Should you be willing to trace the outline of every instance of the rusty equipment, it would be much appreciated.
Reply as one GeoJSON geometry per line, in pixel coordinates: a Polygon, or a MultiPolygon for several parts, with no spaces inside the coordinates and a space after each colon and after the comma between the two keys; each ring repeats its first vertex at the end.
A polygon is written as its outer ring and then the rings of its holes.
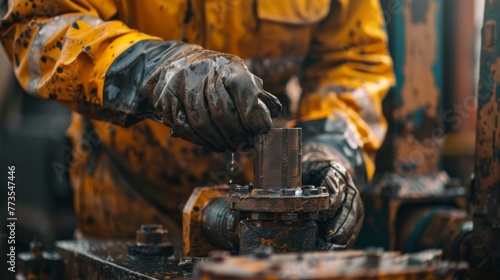
{"type": "Polygon", "coordinates": [[[18,259],[19,266],[17,270],[16,279],[23,280],[29,280],[36,279],[43,280],[62,279],[63,272],[64,268],[62,258],[56,253],[43,251],[43,243],[38,240],[33,240],[30,244],[29,252],[24,252],[19,254],[18,259]]]}
{"type": "MultiPolygon", "coordinates": [[[[470,217],[466,211],[467,203],[466,190],[463,184],[450,177],[441,168],[442,159],[441,154],[445,131],[444,124],[447,118],[443,116],[441,105],[444,91],[442,80],[443,39],[441,23],[445,14],[444,1],[406,1],[398,1],[398,8],[402,11],[392,14],[387,28],[390,38],[390,49],[393,54],[397,84],[389,93],[384,101],[384,115],[388,118],[389,129],[383,145],[376,158],[377,171],[370,186],[362,190],[361,194],[365,209],[365,220],[356,245],[359,249],[371,246],[383,247],[387,250],[400,250],[404,252],[411,252],[431,248],[442,248],[444,258],[454,258],[462,248],[461,242],[470,230],[470,217]]],[[[394,1],[382,0],[384,11],[394,11],[394,1]]]]}
{"type": "Polygon", "coordinates": [[[254,255],[234,257],[221,253],[213,253],[207,261],[201,262],[196,266],[193,275],[193,279],[318,279],[464,279],[467,267],[465,263],[452,263],[441,260],[440,250],[430,250],[417,253],[402,255],[396,252],[385,252],[375,248],[362,251],[324,252],[307,253],[273,254],[258,251],[254,255]]]}
{"type": "Polygon", "coordinates": [[[158,224],[151,224],[147,225],[141,225],[141,227],[136,233],[136,242],[132,242],[128,244],[128,254],[136,256],[162,256],[166,257],[170,256],[174,254],[174,248],[172,244],[168,241],[168,231],[158,224]]]}
{"type": "Polygon", "coordinates": [[[186,256],[206,256],[211,249],[224,249],[235,252],[239,249],[239,254],[248,254],[262,246],[272,247],[277,252],[302,252],[316,249],[317,221],[329,207],[329,194],[325,187],[301,186],[302,146],[301,128],[273,128],[267,133],[257,137],[254,144],[254,185],[250,184],[245,186],[235,185],[217,188],[201,187],[194,191],[183,210],[184,252],[186,256]]]}
{"type": "Polygon", "coordinates": [[[483,279],[497,279],[500,274],[500,166],[500,92],[498,88],[500,84],[499,68],[500,64],[500,45],[497,40],[500,36],[500,0],[486,1],[485,7],[480,67],[480,80],[478,92],[478,108],[475,163],[475,179],[471,185],[471,199],[473,227],[473,231],[469,239],[465,241],[467,249],[465,256],[471,267],[471,276],[483,279]]]}
{"type": "Polygon", "coordinates": [[[281,128],[270,130],[267,134],[259,135],[255,143],[254,174],[254,186],[231,186],[228,195],[228,206],[234,217],[239,219],[239,248],[240,254],[250,254],[258,247],[265,246],[273,247],[276,252],[298,252],[311,251],[316,248],[317,222],[321,212],[328,210],[329,206],[329,194],[325,187],[301,186],[302,144],[301,128],[281,128]]]}
{"type": "Polygon", "coordinates": [[[185,256],[193,257],[200,256],[205,256],[211,251],[217,249],[225,249],[230,251],[234,251],[238,248],[237,227],[237,221],[229,212],[227,205],[226,198],[228,191],[228,186],[220,186],[216,187],[199,187],[194,190],[183,208],[183,252],[185,256]]]}

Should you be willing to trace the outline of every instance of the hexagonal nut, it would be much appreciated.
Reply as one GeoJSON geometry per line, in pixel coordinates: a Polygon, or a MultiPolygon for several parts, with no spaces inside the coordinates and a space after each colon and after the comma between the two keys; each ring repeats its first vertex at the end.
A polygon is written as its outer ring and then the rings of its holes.
{"type": "Polygon", "coordinates": [[[266,213],[252,212],[250,215],[250,219],[255,220],[265,220],[267,219],[267,215],[266,213]]]}
{"type": "Polygon", "coordinates": [[[154,245],[166,243],[168,242],[168,230],[164,229],[162,225],[156,224],[146,224],[141,226],[141,227],[136,233],[136,243],[139,245],[154,245]]]}
{"type": "Polygon", "coordinates": [[[282,191],[282,195],[287,196],[294,196],[296,191],[295,189],[283,189],[282,191]]]}
{"type": "Polygon", "coordinates": [[[236,210],[232,210],[232,214],[234,218],[241,218],[242,216],[242,215],[241,211],[236,210]]]}
{"type": "Polygon", "coordinates": [[[313,212],[309,213],[304,213],[303,215],[303,219],[318,220],[319,218],[319,213],[317,212],[313,212]]]}
{"type": "Polygon", "coordinates": [[[312,194],[312,190],[313,190],[311,187],[307,186],[303,186],[302,189],[302,193],[304,196],[308,196],[312,194]]]}
{"type": "Polygon", "coordinates": [[[280,217],[282,221],[294,222],[298,220],[298,214],[296,213],[285,213],[281,214],[281,217],[280,217]]]}

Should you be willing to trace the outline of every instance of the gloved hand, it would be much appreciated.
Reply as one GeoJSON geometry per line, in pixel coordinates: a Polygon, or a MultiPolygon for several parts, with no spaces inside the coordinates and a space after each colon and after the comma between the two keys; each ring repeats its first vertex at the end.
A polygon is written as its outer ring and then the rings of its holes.
{"type": "Polygon", "coordinates": [[[305,161],[303,164],[303,173],[302,177],[303,185],[325,186],[328,190],[330,195],[330,208],[327,212],[327,219],[319,222],[318,241],[318,249],[323,250],[334,250],[350,248],[354,245],[362,225],[364,214],[364,209],[359,192],[356,187],[349,172],[345,169],[343,165],[335,161],[305,161]]]}
{"type": "Polygon", "coordinates": [[[329,118],[300,122],[296,126],[302,128],[303,140],[303,158],[302,181],[303,185],[325,186],[329,191],[330,197],[330,207],[325,220],[319,222],[318,246],[320,250],[331,250],[349,248],[353,246],[361,228],[364,216],[364,208],[358,191],[367,185],[367,176],[362,153],[356,133],[339,114],[334,118],[329,118]],[[352,176],[356,176],[354,181],[352,176]]]}
{"type": "Polygon", "coordinates": [[[353,127],[340,115],[336,114],[334,118],[329,118],[299,122],[296,126],[302,128],[303,142],[302,150],[303,154],[302,161],[302,185],[308,185],[323,186],[327,188],[330,194],[330,208],[326,219],[319,222],[318,241],[318,249],[325,250],[343,249],[352,247],[357,238],[363,222],[364,214],[364,207],[359,193],[367,184],[368,180],[359,138],[353,127]]]}
{"type": "Polygon", "coordinates": [[[277,116],[283,108],[277,98],[263,90],[262,80],[250,73],[242,60],[236,56],[203,49],[200,46],[178,42],[156,56],[155,60],[160,61],[143,83],[141,91],[147,98],[153,118],[157,119],[172,128],[171,136],[180,137],[188,141],[205,146],[214,151],[235,150],[243,150],[248,149],[254,135],[266,132],[271,126],[272,118],[277,116]]]}

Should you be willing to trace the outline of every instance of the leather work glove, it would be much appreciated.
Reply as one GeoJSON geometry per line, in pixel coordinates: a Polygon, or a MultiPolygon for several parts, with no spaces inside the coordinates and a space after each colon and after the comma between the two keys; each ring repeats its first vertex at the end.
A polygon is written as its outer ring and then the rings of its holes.
{"type": "Polygon", "coordinates": [[[318,222],[319,227],[318,236],[318,250],[334,250],[350,248],[354,245],[362,226],[364,215],[364,209],[358,188],[355,183],[365,185],[367,180],[360,147],[356,143],[346,122],[339,118],[334,121],[330,119],[325,119],[303,122],[298,122],[297,127],[302,127],[304,137],[303,152],[302,185],[324,186],[328,189],[330,196],[330,208],[327,212],[324,220],[318,222]],[[356,176],[354,181],[352,174],[356,176]]]}
{"type": "Polygon", "coordinates": [[[166,42],[172,45],[161,53],[156,55],[151,63],[158,63],[143,83],[141,91],[147,98],[153,118],[157,119],[172,128],[171,136],[181,138],[219,152],[226,150],[245,150],[251,148],[252,138],[255,134],[265,133],[271,126],[272,118],[277,116],[281,111],[282,107],[277,98],[264,90],[262,80],[249,72],[242,59],[236,56],[203,49],[200,46],[178,42],[166,42]]]}

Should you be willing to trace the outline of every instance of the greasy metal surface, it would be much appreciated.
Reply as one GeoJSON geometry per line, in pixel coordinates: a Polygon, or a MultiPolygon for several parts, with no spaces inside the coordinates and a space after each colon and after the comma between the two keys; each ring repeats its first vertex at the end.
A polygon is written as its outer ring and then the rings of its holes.
{"type": "Polygon", "coordinates": [[[265,134],[258,135],[254,144],[255,148],[254,171],[254,183],[256,187],[265,189],[272,188],[295,188],[301,186],[302,182],[301,183],[302,164],[301,160],[302,156],[302,130],[299,128],[272,128],[265,134]]]}
{"type": "Polygon", "coordinates": [[[239,249],[240,254],[248,254],[263,246],[270,247],[279,252],[313,251],[316,247],[316,238],[318,226],[314,220],[319,220],[321,213],[329,209],[329,193],[325,187],[301,186],[302,158],[302,136],[300,128],[276,128],[263,135],[259,135],[255,142],[254,181],[255,187],[251,185],[243,186],[234,185],[230,187],[227,204],[234,217],[240,219],[239,234],[240,238],[239,249]]]}
{"type": "Polygon", "coordinates": [[[314,251],[316,248],[316,237],[318,229],[316,222],[312,221],[288,222],[290,223],[263,221],[244,220],[240,222],[240,255],[246,255],[250,254],[260,247],[272,247],[276,253],[289,252],[301,252],[314,251]]]}
{"type": "Polygon", "coordinates": [[[66,271],[65,279],[95,279],[99,280],[120,279],[134,280],[139,279],[185,279],[189,277],[190,273],[178,266],[179,259],[160,257],[150,257],[146,258],[127,255],[127,246],[126,242],[114,241],[83,240],[81,241],[63,241],[57,242],[57,250],[64,260],[66,271]]]}
{"type": "Polygon", "coordinates": [[[475,167],[475,179],[472,184],[471,192],[474,233],[468,241],[470,248],[468,259],[471,265],[482,278],[496,278],[500,273],[500,161],[500,93],[497,89],[500,83],[500,47],[498,40],[500,33],[498,26],[500,19],[500,0],[488,0],[485,7],[480,68],[480,80],[478,94],[478,108],[475,167]]]}
{"type": "Polygon", "coordinates": [[[483,44],[481,56],[481,64],[480,81],[478,97],[478,115],[475,168],[476,182],[472,189],[473,209],[473,214],[487,217],[497,229],[500,224],[500,210],[498,198],[500,197],[500,91],[497,91],[497,87],[500,83],[500,49],[496,39],[500,35],[500,31],[496,26],[498,21],[500,21],[500,1],[488,1],[485,12],[483,35],[483,44]]]}
{"type": "Polygon", "coordinates": [[[315,212],[328,210],[329,206],[329,195],[328,190],[324,187],[299,187],[292,189],[271,188],[269,189],[257,189],[237,187],[230,189],[230,194],[228,197],[228,205],[231,209],[239,211],[262,212],[278,213],[293,212],[315,212]]]}
{"type": "Polygon", "coordinates": [[[228,191],[228,188],[224,186],[218,187],[198,187],[194,189],[183,209],[183,252],[185,256],[191,257],[206,256],[209,251],[217,249],[216,247],[211,244],[203,230],[203,209],[209,204],[211,200],[217,197],[225,197],[228,191]]]}
{"type": "Polygon", "coordinates": [[[466,263],[453,263],[441,261],[441,255],[439,250],[430,250],[412,254],[400,255],[394,252],[384,252],[374,249],[366,251],[321,252],[297,254],[280,254],[244,256],[239,257],[219,256],[198,264],[193,274],[195,279],[465,279],[466,263]]]}

